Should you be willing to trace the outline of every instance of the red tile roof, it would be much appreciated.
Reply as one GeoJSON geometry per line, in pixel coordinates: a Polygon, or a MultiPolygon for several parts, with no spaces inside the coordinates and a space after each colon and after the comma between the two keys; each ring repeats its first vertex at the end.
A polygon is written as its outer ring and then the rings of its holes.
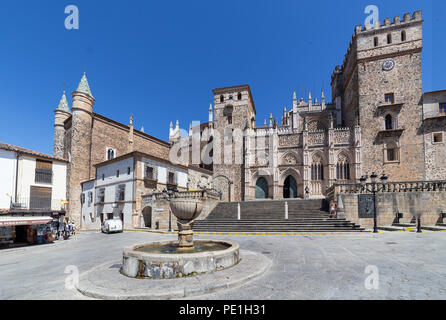
{"type": "Polygon", "coordinates": [[[0,149],[16,152],[20,154],[24,154],[46,159],[54,160],[64,162],[68,162],[68,161],[62,158],[42,153],[28,149],[8,144],[0,142],[0,149]]]}

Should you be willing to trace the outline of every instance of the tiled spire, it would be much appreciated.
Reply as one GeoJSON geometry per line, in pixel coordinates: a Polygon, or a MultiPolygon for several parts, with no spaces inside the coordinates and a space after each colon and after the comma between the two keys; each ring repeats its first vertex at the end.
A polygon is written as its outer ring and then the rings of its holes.
{"type": "Polygon", "coordinates": [[[66,112],[70,112],[69,105],[68,107],[68,102],[66,97],[65,90],[64,90],[58,106],[57,109],[58,110],[64,111],[66,112]]]}
{"type": "Polygon", "coordinates": [[[84,93],[92,97],[94,97],[93,96],[90,89],[86,75],[85,71],[84,74],[82,78],[76,91],[79,92],[84,93]]]}

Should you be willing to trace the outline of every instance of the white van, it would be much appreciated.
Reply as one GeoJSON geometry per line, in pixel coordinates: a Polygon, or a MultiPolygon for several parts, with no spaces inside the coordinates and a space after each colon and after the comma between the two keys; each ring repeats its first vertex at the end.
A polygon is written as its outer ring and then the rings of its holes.
{"type": "Polygon", "coordinates": [[[108,233],[106,234],[113,233],[118,233],[118,232],[122,233],[123,231],[123,225],[121,220],[119,219],[108,219],[110,220],[105,220],[103,226],[102,224],[101,231],[104,233],[108,233]]]}

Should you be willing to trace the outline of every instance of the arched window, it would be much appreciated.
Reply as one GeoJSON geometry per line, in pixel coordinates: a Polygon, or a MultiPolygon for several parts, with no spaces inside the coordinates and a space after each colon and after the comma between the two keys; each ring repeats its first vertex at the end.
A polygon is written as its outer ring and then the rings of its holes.
{"type": "Polygon", "coordinates": [[[402,42],[406,41],[406,32],[404,29],[401,33],[401,41],[404,41],[402,42]]]}
{"type": "Polygon", "coordinates": [[[377,47],[378,45],[378,37],[375,37],[374,40],[374,47],[377,47]]]}
{"type": "Polygon", "coordinates": [[[399,161],[399,149],[397,145],[394,141],[388,141],[385,146],[384,153],[385,162],[395,162],[399,161]]]}
{"type": "Polygon", "coordinates": [[[313,159],[313,162],[311,168],[311,177],[313,181],[323,181],[324,179],[324,168],[322,160],[319,156],[315,156],[313,159]]]}
{"type": "Polygon", "coordinates": [[[223,103],[224,101],[224,97],[222,94],[220,97],[220,103],[223,103]]]}
{"type": "Polygon", "coordinates": [[[242,94],[240,93],[239,92],[237,98],[239,101],[242,100],[242,94]]]}
{"type": "Polygon", "coordinates": [[[114,149],[110,148],[108,148],[107,153],[107,160],[111,160],[115,158],[115,153],[114,149]]]}
{"type": "Polygon", "coordinates": [[[390,130],[394,129],[393,126],[393,119],[391,115],[389,113],[385,118],[385,128],[386,130],[390,130]]]}
{"type": "Polygon", "coordinates": [[[341,154],[338,159],[337,165],[336,170],[337,168],[337,179],[340,180],[349,180],[350,178],[350,166],[348,158],[345,155],[341,154]]]}
{"type": "Polygon", "coordinates": [[[228,118],[227,119],[229,125],[232,124],[232,120],[233,106],[226,106],[223,113],[224,113],[224,116],[228,118]]]}
{"type": "Polygon", "coordinates": [[[392,42],[392,36],[393,35],[389,34],[387,36],[387,44],[391,44],[392,42]]]}

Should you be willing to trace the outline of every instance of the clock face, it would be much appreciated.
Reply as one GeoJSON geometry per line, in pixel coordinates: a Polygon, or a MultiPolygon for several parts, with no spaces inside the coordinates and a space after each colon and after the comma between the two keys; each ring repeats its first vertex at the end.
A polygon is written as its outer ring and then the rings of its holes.
{"type": "Polygon", "coordinates": [[[395,65],[395,64],[394,60],[390,59],[388,60],[387,60],[383,63],[382,67],[384,71],[389,71],[393,69],[395,65]]]}

